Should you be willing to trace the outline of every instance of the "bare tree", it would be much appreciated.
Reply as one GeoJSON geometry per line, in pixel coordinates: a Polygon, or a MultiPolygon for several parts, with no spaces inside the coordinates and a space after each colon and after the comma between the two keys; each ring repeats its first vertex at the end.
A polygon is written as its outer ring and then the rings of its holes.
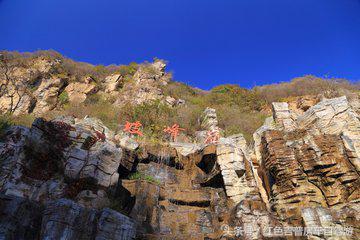
{"type": "Polygon", "coordinates": [[[5,54],[0,54],[0,98],[4,97],[9,98],[10,98],[10,105],[7,113],[12,113],[18,108],[21,101],[24,95],[25,94],[22,94],[18,84],[17,85],[16,81],[11,75],[15,68],[16,64],[9,59],[5,54]]]}

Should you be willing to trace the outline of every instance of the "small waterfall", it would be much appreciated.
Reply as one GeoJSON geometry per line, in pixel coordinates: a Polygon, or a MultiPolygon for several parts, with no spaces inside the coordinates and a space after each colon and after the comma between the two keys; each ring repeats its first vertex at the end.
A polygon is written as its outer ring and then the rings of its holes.
{"type": "Polygon", "coordinates": [[[173,178],[174,174],[171,170],[172,170],[174,163],[174,159],[171,158],[171,153],[170,153],[168,148],[164,147],[162,147],[156,154],[152,155],[151,160],[149,161],[146,175],[151,176],[153,180],[154,180],[162,185],[163,185],[170,181],[171,178],[173,178]]]}
{"type": "Polygon", "coordinates": [[[158,162],[157,167],[155,170],[156,171],[154,177],[155,175],[155,179],[159,180],[161,183],[166,184],[168,177],[169,179],[168,167],[170,164],[171,159],[170,154],[167,148],[162,148],[159,154],[158,162]]]}

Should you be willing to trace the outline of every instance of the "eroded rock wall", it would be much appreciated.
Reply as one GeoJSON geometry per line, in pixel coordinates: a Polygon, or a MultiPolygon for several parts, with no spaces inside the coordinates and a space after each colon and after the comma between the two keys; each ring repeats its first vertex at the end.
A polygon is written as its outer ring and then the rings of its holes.
{"type": "MultiPolygon", "coordinates": [[[[0,185],[1,236],[7,239],[193,239],[292,239],[298,237],[304,239],[359,239],[359,180],[357,143],[359,131],[358,117],[348,104],[346,98],[325,100],[296,114],[285,104],[274,104],[274,113],[254,135],[254,146],[247,144],[242,135],[223,137],[212,143],[192,143],[150,144],[133,137],[111,131],[98,120],[91,118],[78,119],[70,117],[58,117],[50,122],[40,118],[35,120],[31,128],[13,127],[8,129],[0,144],[0,156],[1,160],[0,185]],[[354,231],[347,234],[321,231],[309,233],[310,229],[316,229],[336,231],[345,229],[354,231]]],[[[209,126],[216,126],[216,121],[207,121],[209,126]]]]}
{"type": "MultiPolygon", "coordinates": [[[[255,145],[261,151],[256,155],[261,165],[261,176],[270,201],[271,209],[276,212],[282,222],[290,226],[333,228],[340,226],[353,228],[356,236],[359,236],[359,227],[357,219],[350,216],[359,213],[359,189],[360,183],[356,145],[359,140],[359,118],[350,106],[345,96],[333,99],[326,99],[309,108],[301,115],[294,119],[292,125],[296,128],[289,128],[284,118],[274,117],[276,127],[268,128],[260,133],[261,142],[255,145]],[[344,212],[348,212],[349,220],[345,216],[344,212]]],[[[274,108],[274,116],[280,116],[285,109],[274,108]],[[280,113],[276,113],[277,109],[280,113]]],[[[316,233],[315,236],[322,238],[329,238],[323,233],[316,233]]],[[[287,109],[286,116],[291,116],[291,111],[287,109]]]]}

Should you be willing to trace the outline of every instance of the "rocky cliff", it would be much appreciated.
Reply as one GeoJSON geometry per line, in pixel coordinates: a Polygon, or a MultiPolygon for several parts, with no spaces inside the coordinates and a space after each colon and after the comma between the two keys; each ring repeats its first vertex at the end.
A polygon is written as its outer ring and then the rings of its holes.
{"type": "Polygon", "coordinates": [[[156,60],[152,63],[145,63],[135,67],[129,72],[122,73],[119,71],[104,71],[100,77],[95,78],[96,72],[94,73],[88,70],[81,74],[73,71],[81,71],[81,69],[72,70],[65,58],[44,56],[21,57],[13,57],[8,54],[0,54],[0,81],[1,85],[0,92],[0,111],[3,113],[10,113],[14,115],[28,114],[33,113],[37,115],[61,108],[63,104],[68,102],[76,104],[83,103],[91,96],[101,96],[115,105],[138,104],[155,100],[161,101],[172,106],[182,103],[183,100],[174,98],[170,96],[165,96],[161,87],[167,84],[171,77],[165,70],[166,65],[164,61],[160,60],[156,60]]]}
{"type": "Polygon", "coordinates": [[[220,124],[216,109],[208,107],[197,115],[199,127],[193,137],[184,133],[171,140],[149,139],[135,136],[125,131],[123,127],[111,129],[98,119],[88,116],[84,118],[62,115],[50,119],[41,117],[41,113],[52,111],[62,107],[63,93],[67,94],[67,101],[81,103],[91,100],[91,95],[98,93],[108,95],[114,105],[140,104],[155,100],[172,107],[179,105],[189,106],[179,98],[168,96],[161,86],[169,84],[169,76],[164,72],[165,64],[161,61],[142,65],[135,70],[129,82],[128,75],[112,73],[96,84],[91,76],[71,82],[71,75],[59,75],[58,63],[41,57],[33,59],[30,65],[14,65],[10,73],[6,68],[1,87],[0,106],[1,111],[16,114],[32,113],[38,116],[29,127],[15,125],[4,128],[0,138],[0,239],[7,239],[356,239],[360,239],[360,119],[355,105],[344,96],[330,99],[316,96],[298,97],[296,101],[272,103],[271,114],[254,134],[252,140],[247,141],[242,134],[226,135],[220,124]]]}
{"type": "MultiPolygon", "coordinates": [[[[359,238],[359,137],[359,118],[349,105],[345,97],[322,100],[298,116],[291,111],[286,103],[273,103],[273,115],[254,135],[255,145],[249,146],[240,134],[221,139],[215,144],[173,142],[169,145],[153,145],[139,144],[121,132],[114,133],[99,121],[91,118],[77,119],[70,117],[60,117],[51,121],[36,119],[30,128],[15,126],[8,129],[0,145],[1,167],[0,187],[1,235],[4,239],[232,239],[294,238],[297,234],[305,239],[355,239],[359,238]]],[[[216,124],[216,112],[207,110],[203,119],[209,125],[216,124]]]]}

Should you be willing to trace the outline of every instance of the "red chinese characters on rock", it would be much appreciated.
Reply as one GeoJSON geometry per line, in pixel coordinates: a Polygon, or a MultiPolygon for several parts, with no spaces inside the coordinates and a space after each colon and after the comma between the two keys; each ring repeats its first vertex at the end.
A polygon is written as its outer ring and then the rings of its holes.
{"type": "Polygon", "coordinates": [[[218,143],[220,138],[220,134],[219,129],[213,129],[215,130],[211,130],[207,131],[207,135],[205,140],[205,144],[216,144],[218,143]]]}
{"type": "Polygon", "coordinates": [[[166,133],[170,134],[172,140],[175,141],[176,138],[179,134],[179,132],[184,130],[186,129],[180,128],[181,127],[177,124],[175,124],[171,127],[166,127],[163,131],[166,133]]]}
{"type": "Polygon", "coordinates": [[[138,121],[131,123],[133,122],[129,122],[127,120],[123,130],[124,132],[128,132],[128,133],[140,136],[143,136],[143,134],[140,130],[140,127],[142,127],[142,124],[138,121]]]}

